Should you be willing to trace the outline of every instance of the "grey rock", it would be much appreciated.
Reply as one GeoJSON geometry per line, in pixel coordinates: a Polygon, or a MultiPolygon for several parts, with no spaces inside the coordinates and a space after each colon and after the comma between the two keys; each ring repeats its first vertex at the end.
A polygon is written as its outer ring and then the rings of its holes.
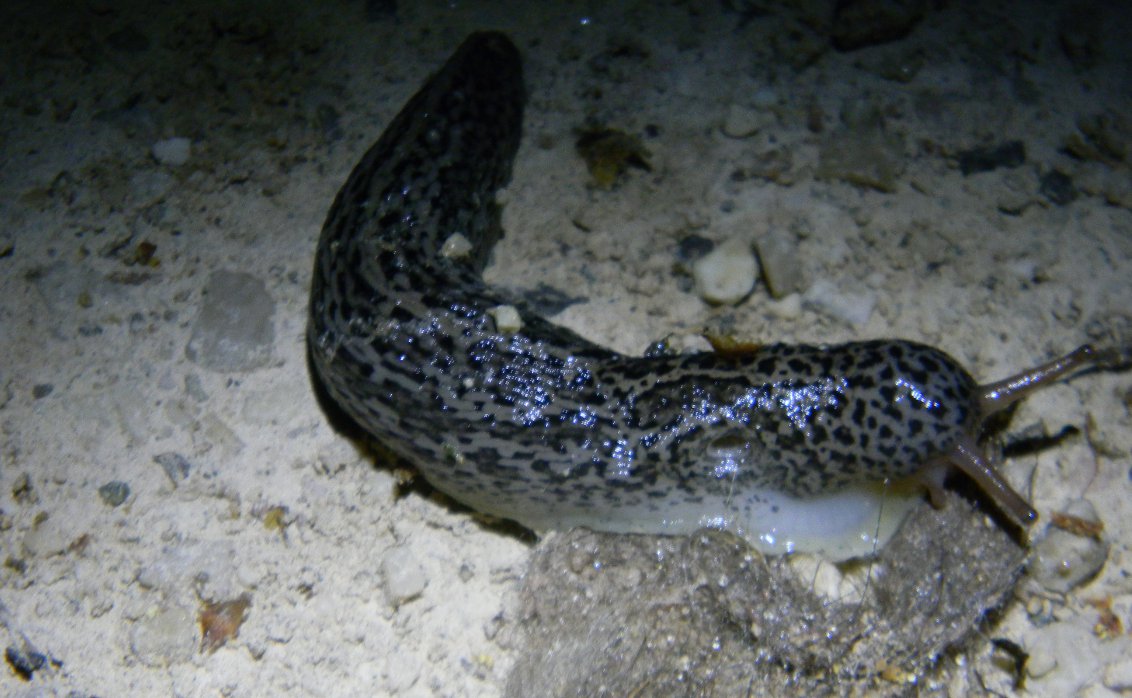
{"type": "Polygon", "coordinates": [[[114,507],[120,506],[129,497],[130,489],[127,483],[120,481],[111,481],[101,486],[98,491],[103,502],[109,506],[114,507]]]}
{"type": "Polygon", "coordinates": [[[222,270],[213,273],[204,290],[204,295],[186,352],[188,358],[204,368],[219,372],[249,371],[268,364],[274,337],[272,318],[275,306],[262,281],[250,274],[222,270]]]}
{"type": "Polygon", "coordinates": [[[500,643],[517,647],[521,654],[508,680],[507,696],[682,695],[903,695],[910,684],[888,682],[878,676],[883,667],[897,667],[905,676],[923,678],[941,670],[940,654],[980,636],[987,611],[1005,602],[1020,573],[1024,553],[1004,530],[985,526],[970,504],[953,494],[942,511],[925,505],[914,512],[876,559],[860,603],[822,598],[782,557],[763,557],[735,536],[707,530],[688,537],[664,537],[599,534],[580,529],[548,539],[537,549],[521,593],[518,622],[501,633],[500,643]]]}

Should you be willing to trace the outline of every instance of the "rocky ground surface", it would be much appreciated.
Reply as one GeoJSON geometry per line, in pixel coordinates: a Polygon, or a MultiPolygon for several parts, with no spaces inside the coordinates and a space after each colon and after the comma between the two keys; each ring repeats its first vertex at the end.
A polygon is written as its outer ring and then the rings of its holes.
{"type": "Polygon", "coordinates": [[[705,333],[746,342],[832,342],[896,335],[941,346],[984,381],[1003,377],[1087,342],[1130,344],[1132,283],[1132,19],[1120,3],[802,1],[786,12],[761,2],[514,2],[152,3],[91,1],[5,4],[0,13],[0,356],[0,693],[13,696],[520,695],[705,695],[821,693],[1119,695],[1132,691],[1132,374],[1100,372],[1046,390],[1023,403],[1003,430],[1006,475],[1041,513],[1028,542],[1011,536],[960,484],[943,512],[925,506],[876,560],[839,566],[807,556],[764,559],[723,533],[668,539],[561,532],[544,538],[479,518],[407,480],[407,471],[334,431],[313,397],[304,356],[306,300],[315,239],[334,194],[359,156],[421,83],[472,30],[505,30],[522,50],[529,95],[524,134],[489,282],[522,290],[558,322],[628,354],[668,336],[681,348],[703,348],[705,333]]]}

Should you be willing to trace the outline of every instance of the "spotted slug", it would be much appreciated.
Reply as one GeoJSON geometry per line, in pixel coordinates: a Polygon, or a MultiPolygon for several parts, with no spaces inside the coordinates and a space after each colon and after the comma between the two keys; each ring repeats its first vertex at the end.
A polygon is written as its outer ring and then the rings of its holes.
{"type": "Polygon", "coordinates": [[[1030,506],[990,466],[975,442],[986,415],[1096,359],[1090,346],[1002,382],[981,386],[955,360],[940,350],[911,341],[883,340],[827,346],[768,345],[753,350],[642,357],[619,355],[543,318],[521,299],[486,285],[480,274],[502,230],[495,192],[507,183],[520,138],[525,96],[519,52],[504,34],[473,33],[411,99],[352,171],[331,207],[317,247],[309,305],[308,352],[316,379],[334,402],[370,435],[415,466],[431,485],[475,510],[516,521],[536,531],[582,526],[613,532],[686,533],[705,526],[732,529],[766,552],[815,551],[842,558],[870,553],[888,537],[925,489],[906,485],[910,477],[937,489],[941,469],[956,465],[976,481],[1007,515],[1023,525],[1036,517],[1030,506]],[[500,322],[502,307],[517,311],[518,321],[500,322]]]}

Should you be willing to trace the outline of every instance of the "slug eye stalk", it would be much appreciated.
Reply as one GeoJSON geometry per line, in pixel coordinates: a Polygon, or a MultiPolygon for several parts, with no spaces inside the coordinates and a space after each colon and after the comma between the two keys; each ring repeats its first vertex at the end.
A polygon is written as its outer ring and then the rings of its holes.
{"type": "MultiPolygon", "coordinates": [[[[998,381],[978,386],[977,403],[981,421],[1049,385],[1083,371],[1093,369],[1115,370],[1128,367],[1132,348],[1112,348],[1099,351],[1091,345],[1086,344],[1067,354],[1027,370],[998,381]]],[[[972,478],[981,489],[1019,526],[1028,526],[1036,520],[1037,514],[1027,500],[1014,490],[982,454],[972,437],[966,437],[955,444],[946,457],[949,462],[972,478]]]]}

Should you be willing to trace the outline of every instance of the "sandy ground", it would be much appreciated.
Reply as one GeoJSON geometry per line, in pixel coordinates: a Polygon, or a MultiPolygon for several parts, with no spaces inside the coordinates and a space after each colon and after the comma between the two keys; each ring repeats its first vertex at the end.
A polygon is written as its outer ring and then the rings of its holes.
{"type": "MultiPolygon", "coordinates": [[[[555,318],[596,340],[633,354],[665,335],[712,331],[755,341],[837,341],[897,335],[941,346],[983,379],[1000,378],[1085,342],[1132,336],[1132,128],[1129,15],[1100,4],[1070,13],[1060,3],[932,6],[906,36],[849,52],[832,48],[828,3],[803,3],[789,14],[763,13],[759,3],[423,3],[182,4],[92,2],[8,3],[0,14],[0,525],[0,617],[8,665],[0,668],[0,694],[16,696],[500,695],[516,650],[494,640],[509,619],[534,539],[483,525],[467,512],[398,486],[400,475],[333,431],[312,396],[304,358],[306,296],[314,245],[328,206],[353,163],[422,81],[472,29],[507,30],[523,52],[530,102],[491,282],[586,298],[555,318]],[[219,269],[249,275],[264,285],[269,332],[263,364],[251,370],[216,370],[187,356],[210,276],[219,269]],[[736,307],[712,307],[697,298],[676,252],[692,234],[716,242],[738,237],[765,248],[785,239],[791,252],[768,260],[797,293],[773,300],[764,283],[736,307]],[[611,190],[595,189],[572,144],[586,123],[614,126],[643,139],[653,170],[632,170],[611,190]],[[964,175],[961,152],[1021,140],[1025,162],[964,175]],[[247,621],[211,630],[216,649],[201,642],[201,610],[237,610],[243,599],[247,621]],[[174,137],[190,140],[187,159],[160,149],[174,137]],[[829,165],[845,149],[848,166],[829,165]]],[[[986,636],[1007,639],[1028,657],[1026,687],[1033,695],[1111,695],[1132,690],[1131,482],[1132,375],[1104,373],[1051,388],[1023,404],[1008,432],[1032,437],[1076,429],[1057,443],[1007,461],[1006,472],[1047,520],[1083,497],[1094,507],[1106,542],[1092,580],[1061,594],[1027,581],[986,636]]],[[[921,691],[1011,690],[1011,658],[983,641],[919,681],[921,691]]]]}

